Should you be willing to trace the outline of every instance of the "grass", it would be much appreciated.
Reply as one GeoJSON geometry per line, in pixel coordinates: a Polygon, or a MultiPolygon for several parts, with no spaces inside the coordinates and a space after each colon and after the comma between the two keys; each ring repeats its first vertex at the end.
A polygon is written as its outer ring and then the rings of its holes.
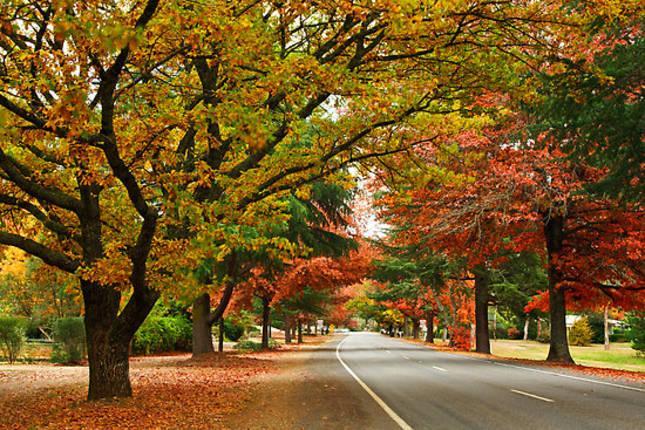
{"type": "MultiPolygon", "coordinates": [[[[577,364],[596,367],[643,372],[645,372],[645,358],[636,356],[636,351],[631,348],[629,343],[612,343],[608,352],[604,350],[603,345],[595,344],[586,347],[570,346],[570,350],[573,357],[577,364]]],[[[492,354],[503,357],[537,360],[544,360],[548,353],[548,345],[534,341],[508,340],[491,341],[492,354]]]]}

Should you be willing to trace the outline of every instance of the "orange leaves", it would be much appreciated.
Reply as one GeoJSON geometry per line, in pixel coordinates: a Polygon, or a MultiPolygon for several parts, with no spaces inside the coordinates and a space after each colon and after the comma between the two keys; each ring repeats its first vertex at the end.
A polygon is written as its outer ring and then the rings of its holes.
{"type": "Polygon", "coordinates": [[[250,397],[251,382],[255,376],[272,371],[273,362],[260,356],[254,357],[230,356],[220,357],[212,353],[197,360],[189,360],[186,355],[161,357],[134,358],[131,363],[131,373],[135,398],[115,401],[86,403],[83,383],[86,372],[84,368],[43,366],[39,371],[26,366],[17,373],[0,374],[3,390],[0,394],[0,429],[26,428],[77,429],[85,428],[102,429],[182,428],[189,429],[211,429],[226,428],[222,422],[223,417],[240,409],[250,397]],[[31,376],[40,371],[41,378],[31,376]]]}

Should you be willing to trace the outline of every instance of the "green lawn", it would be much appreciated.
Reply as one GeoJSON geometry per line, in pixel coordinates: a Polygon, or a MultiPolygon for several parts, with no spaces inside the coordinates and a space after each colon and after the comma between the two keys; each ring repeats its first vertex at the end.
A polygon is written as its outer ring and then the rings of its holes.
{"type": "MultiPolygon", "coordinates": [[[[587,347],[570,346],[571,353],[577,364],[596,367],[645,372],[645,358],[636,356],[636,351],[631,348],[629,343],[612,343],[609,351],[605,351],[602,345],[594,344],[587,347]]],[[[544,360],[548,352],[548,345],[534,341],[508,340],[491,341],[492,353],[497,356],[504,357],[539,360],[544,360]]]]}

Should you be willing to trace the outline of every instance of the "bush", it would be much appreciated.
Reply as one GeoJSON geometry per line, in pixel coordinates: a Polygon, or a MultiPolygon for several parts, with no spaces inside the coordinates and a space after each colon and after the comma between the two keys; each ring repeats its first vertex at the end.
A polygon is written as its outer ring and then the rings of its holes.
{"type": "Polygon", "coordinates": [[[628,333],[625,331],[621,329],[614,329],[613,333],[609,335],[609,338],[610,342],[615,342],[613,343],[621,342],[625,342],[629,340],[628,337],[628,333]]]}
{"type": "Polygon", "coordinates": [[[575,321],[569,332],[569,341],[570,345],[579,346],[586,346],[590,345],[593,337],[593,332],[587,318],[585,317],[581,317],[575,321]]]}
{"type": "Polygon", "coordinates": [[[507,334],[509,339],[513,339],[517,340],[518,339],[522,339],[523,335],[523,334],[518,328],[514,327],[510,327],[509,329],[508,327],[507,334]]]}
{"type": "Polygon", "coordinates": [[[86,354],[86,347],[85,330],[83,318],[79,317],[72,317],[68,318],[61,318],[55,321],[53,325],[53,336],[55,343],[52,352],[51,361],[59,363],[70,363],[82,361],[86,354]]]}
{"type": "Polygon", "coordinates": [[[229,318],[225,318],[224,323],[224,333],[226,338],[232,341],[238,341],[244,334],[245,330],[244,325],[234,320],[229,318]]]}
{"type": "Polygon", "coordinates": [[[133,352],[139,354],[148,354],[180,350],[190,350],[192,342],[192,326],[189,320],[184,315],[164,316],[150,315],[135,334],[132,345],[133,352]]]}
{"type": "Polygon", "coordinates": [[[592,339],[592,343],[604,343],[604,313],[591,313],[587,316],[590,327],[593,333],[592,339]]]}
{"type": "Polygon", "coordinates": [[[22,351],[25,341],[25,333],[26,325],[23,319],[15,317],[0,317],[0,347],[2,350],[3,354],[10,363],[14,363],[22,351]]]}
{"type": "Polygon", "coordinates": [[[550,325],[549,325],[542,322],[538,323],[541,324],[540,329],[540,335],[538,336],[536,330],[536,341],[543,343],[550,343],[550,325]]]}
{"type": "Polygon", "coordinates": [[[627,321],[629,325],[629,329],[626,333],[628,338],[632,343],[632,348],[636,350],[639,355],[645,355],[645,312],[639,312],[628,316],[627,321]]]}
{"type": "MultiPolygon", "coordinates": [[[[262,343],[250,340],[244,340],[237,343],[234,347],[234,349],[250,351],[260,351],[262,348],[262,343]]],[[[275,349],[279,347],[279,344],[273,339],[269,339],[269,349],[275,349]]]]}

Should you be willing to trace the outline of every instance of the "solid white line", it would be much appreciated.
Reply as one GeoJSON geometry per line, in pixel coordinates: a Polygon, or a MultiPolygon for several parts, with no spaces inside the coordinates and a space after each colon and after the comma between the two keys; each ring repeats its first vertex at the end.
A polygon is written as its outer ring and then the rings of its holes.
{"type": "MultiPolygon", "coordinates": [[[[609,386],[616,388],[624,389],[639,392],[645,392],[645,389],[631,386],[608,382],[600,380],[587,378],[539,369],[509,364],[496,361],[452,353],[444,351],[434,350],[423,347],[416,346],[417,349],[422,350],[428,350],[440,354],[444,354],[464,359],[478,361],[496,365],[520,369],[566,378],[609,386]]],[[[498,357],[502,359],[504,357],[498,357]]]]}
{"type": "Polygon", "coordinates": [[[411,426],[409,425],[397,414],[375,393],[358,377],[342,359],[340,356],[340,348],[343,343],[349,338],[345,337],[337,346],[336,351],[336,356],[339,361],[348,372],[358,383],[376,402],[388,415],[391,419],[397,423],[401,429],[408,430],[413,430],[411,426]]]}
{"type": "Polygon", "coordinates": [[[432,368],[440,371],[447,372],[447,370],[443,368],[436,366],[432,366],[432,368]]]}
{"type": "Polygon", "coordinates": [[[645,392],[645,389],[624,385],[586,378],[554,372],[538,369],[528,368],[530,367],[519,366],[503,363],[491,361],[491,363],[496,365],[515,368],[556,376],[577,380],[593,383],[605,385],[617,388],[619,388],[641,392],[645,392]]]}
{"type": "Polygon", "coordinates": [[[518,394],[533,398],[547,402],[552,402],[553,404],[554,400],[529,393],[518,390],[512,389],[510,391],[518,394]]]}

